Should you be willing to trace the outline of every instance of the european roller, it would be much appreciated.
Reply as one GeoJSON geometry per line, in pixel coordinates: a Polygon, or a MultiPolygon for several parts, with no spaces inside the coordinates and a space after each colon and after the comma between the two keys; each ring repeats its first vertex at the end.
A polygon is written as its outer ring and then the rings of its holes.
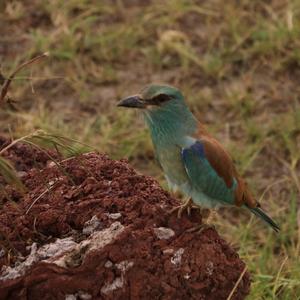
{"type": "Polygon", "coordinates": [[[119,101],[118,106],[140,109],[149,128],[155,152],[157,159],[163,170],[170,188],[179,190],[187,197],[187,201],[178,209],[179,216],[184,209],[190,207],[191,201],[202,208],[213,210],[223,206],[236,206],[247,209],[267,223],[278,233],[279,227],[262,209],[253,196],[243,178],[239,175],[229,154],[218,141],[209,134],[205,128],[195,117],[188,107],[181,92],[172,86],[152,84],[146,87],[138,94],[119,101]]]}

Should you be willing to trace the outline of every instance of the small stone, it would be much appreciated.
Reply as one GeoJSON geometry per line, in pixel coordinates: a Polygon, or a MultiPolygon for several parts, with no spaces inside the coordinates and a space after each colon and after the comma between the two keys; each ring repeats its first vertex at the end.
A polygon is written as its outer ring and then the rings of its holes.
{"type": "Polygon", "coordinates": [[[116,267],[124,273],[130,268],[134,265],[134,263],[126,260],[127,261],[123,261],[117,264],[116,263],[116,267]]]}
{"type": "Polygon", "coordinates": [[[88,300],[92,299],[92,295],[89,294],[83,291],[79,291],[78,294],[80,300],[88,300]]]}
{"type": "Polygon", "coordinates": [[[171,259],[171,263],[175,265],[177,267],[179,267],[181,265],[181,261],[183,253],[184,253],[184,249],[183,248],[179,248],[174,254],[171,259]]]}
{"type": "Polygon", "coordinates": [[[51,168],[52,167],[56,166],[56,163],[52,161],[49,161],[48,166],[49,167],[51,168]]]}
{"type": "Polygon", "coordinates": [[[26,176],[27,174],[27,172],[23,171],[19,171],[18,170],[17,175],[18,178],[22,178],[26,176]]]}
{"type": "Polygon", "coordinates": [[[5,250],[1,248],[0,251],[0,258],[2,258],[5,254],[5,250]]]}
{"type": "Polygon", "coordinates": [[[163,250],[163,254],[173,254],[174,253],[174,249],[170,248],[163,250]]]}
{"type": "Polygon", "coordinates": [[[65,300],[77,300],[77,296],[72,294],[68,294],[65,296],[65,300]]]}
{"type": "Polygon", "coordinates": [[[122,217],[122,214],[120,213],[108,213],[107,215],[110,219],[115,220],[116,220],[122,217]]]}
{"type": "Polygon", "coordinates": [[[89,221],[88,221],[84,223],[84,228],[82,230],[83,234],[85,234],[89,235],[98,229],[101,228],[101,223],[95,214],[89,221]]]}
{"type": "Polygon", "coordinates": [[[211,276],[213,274],[214,266],[213,262],[212,261],[208,261],[206,265],[206,272],[208,276],[211,276]]]}
{"type": "Polygon", "coordinates": [[[53,186],[55,183],[55,181],[49,181],[48,184],[49,186],[53,186]]]}
{"type": "Polygon", "coordinates": [[[172,229],[164,227],[160,227],[158,228],[154,228],[154,232],[157,237],[157,238],[166,240],[171,238],[171,237],[175,236],[175,232],[172,229]]]}
{"type": "Polygon", "coordinates": [[[110,268],[114,265],[113,264],[109,259],[108,262],[107,260],[104,266],[106,268],[110,268]]]}
{"type": "Polygon", "coordinates": [[[101,288],[101,292],[106,295],[115,290],[123,287],[124,283],[124,281],[123,277],[117,277],[112,283],[108,284],[106,284],[101,288]]]}

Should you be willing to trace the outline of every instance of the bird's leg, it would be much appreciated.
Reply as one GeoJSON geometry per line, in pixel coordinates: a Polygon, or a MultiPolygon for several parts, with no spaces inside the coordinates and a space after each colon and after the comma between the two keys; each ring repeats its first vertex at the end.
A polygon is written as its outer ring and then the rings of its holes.
{"type": "Polygon", "coordinates": [[[206,208],[201,210],[201,214],[203,222],[203,223],[207,224],[210,224],[212,221],[215,214],[215,212],[216,211],[212,210],[206,208]]]}
{"type": "Polygon", "coordinates": [[[185,211],[183,210],[187,210],[187,214],[190,215],[191,208],[192,206],[192,202],[191,198],[187,198],[184,202],[183,204],[173,208],[169,213],[171,214],[175,211],[177,210],[178,211],[177,213],[177,217],[180,218],[181,218],[182,214],[185,211]]]}
{"type": "Polygon", "coordinates": [[[211,229],[211,228],[215,229],[215,227],[212,223],[213,220],[215,215],[216,215],[216,211],[215,210],[203,209],[199,212],[201,213],[202,223],[192,228],[187,230],[187,232],[195,232],[200,233],[204,230],[207,229],[211,229]]]}
{"type": "Polygon", "coordinates": [[[216,211],[212,209],[213,210],[205,209],[204,209],[201,215],[202,215],[202,222],[201,226],[198,231],[198,233],[201,233],[203,230],[208,229],[215,229],[215,227],[212,223],[216,215],[216,211]]]}

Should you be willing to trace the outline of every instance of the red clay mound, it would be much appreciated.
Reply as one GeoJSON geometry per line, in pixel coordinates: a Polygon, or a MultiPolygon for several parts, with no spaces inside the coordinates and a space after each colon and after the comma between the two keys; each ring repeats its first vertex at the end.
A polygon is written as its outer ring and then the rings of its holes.
{"type": "MultiPolygon", "coordinates": [[[[0,213],[0,232],[1,236],[0,253],[2,269],[0,273],[0,299],[177,299],[226,299],[230,293],[245,267],[235,251],[212,229],[204,230],[201,234],[189,233],[186,230],[200,223],[202,218],[194,211],[191,217],[184,216],[180,219],[168,213],[171,208],[178,205],[178,201],[162,190],[156,181],[151,178],[138,174],[124,161],[112,161],[107,156],[94,153],[89,153],[60,163],[60,167],[40,159],[40,169],[36,168],[28,170],[36,164],[25,163],[28,168],[23,168],[22,180],[29,191],[23,195],[17,192],[10,186],[5,186],[0,193],[1,206],[0,213]]],[[[250,287],[249,274],[246,272],[231,299],[245,299],[250,287]]],[[[28,157],[34,158],[37,153],[28,153],[28,157]]]]}

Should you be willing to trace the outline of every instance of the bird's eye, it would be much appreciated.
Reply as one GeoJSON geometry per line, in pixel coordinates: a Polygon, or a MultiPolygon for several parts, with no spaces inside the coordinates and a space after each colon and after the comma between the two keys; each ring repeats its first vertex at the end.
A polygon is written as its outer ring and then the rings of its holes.
{"type": "Polygon", "coordinates": [[[172,96],[165,94],[161,94],[157,95],[147,101],[149,103],[147,104],[154,105],[160,105],[160,104],[168,101],[172,99],[172,96]]]}

